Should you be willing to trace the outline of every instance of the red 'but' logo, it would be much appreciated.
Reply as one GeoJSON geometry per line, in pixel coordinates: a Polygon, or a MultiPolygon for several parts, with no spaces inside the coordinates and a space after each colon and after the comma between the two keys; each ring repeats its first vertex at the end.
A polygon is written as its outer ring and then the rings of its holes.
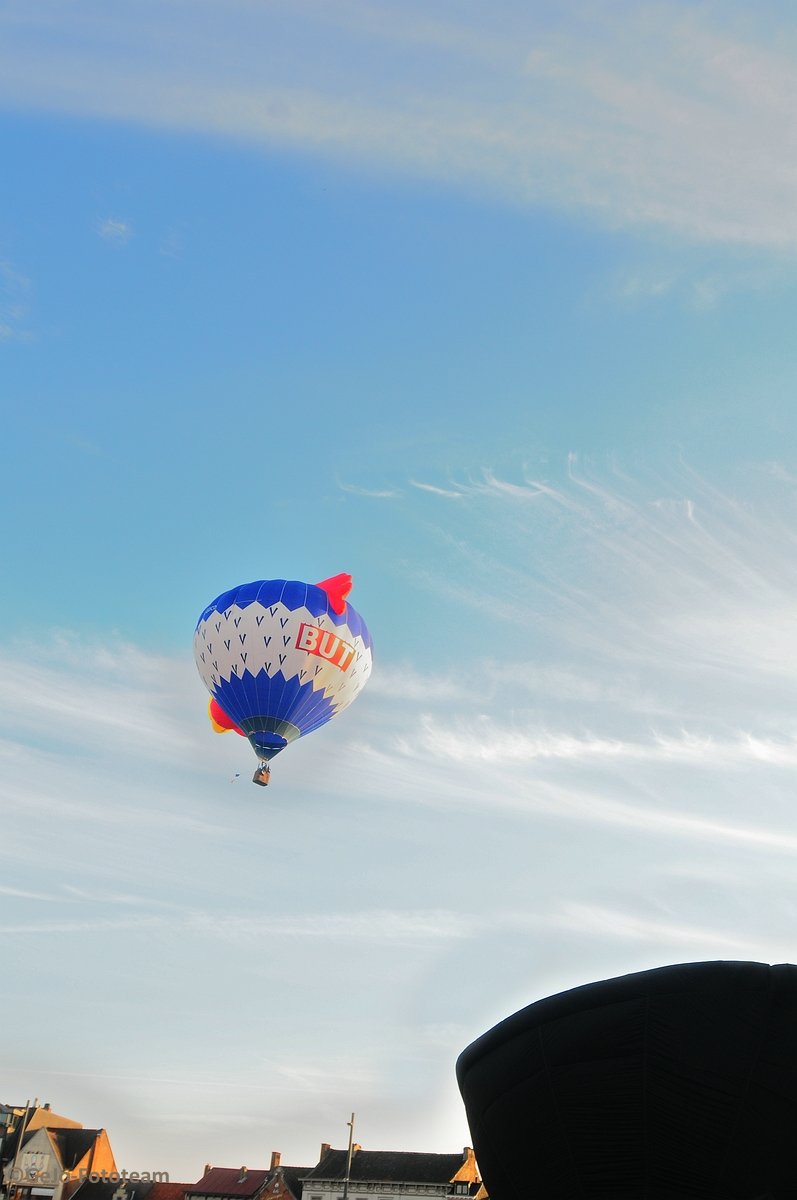
{"type": "Polygon", "coordinates": [[[332,633],[317,626],[301,623],[295,644],[297,648],[322,658],[345,671],[351,664],[355,655],[355,648],[350,644],[332,633]]]}

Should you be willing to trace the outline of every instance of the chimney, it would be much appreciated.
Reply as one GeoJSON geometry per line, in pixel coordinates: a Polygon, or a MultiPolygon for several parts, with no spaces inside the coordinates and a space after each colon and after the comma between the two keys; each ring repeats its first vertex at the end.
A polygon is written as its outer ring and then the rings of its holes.
{"type": "Polygon", "coordinates": [[[277,1151],[271,1151],[271,1161],[270,1170],[274,1170],[280,1166],[281,1158],[281,1152],[277,1151]]]}
{"type": "Polygon", "coordinates": [[[247,1176],[248,1170],[245,1165],[240,1168],[240,1174],[239,1178],[237,1182],[240,1183],[244,1182],[247,1176]]]}
{"type": "Polygon", "coordinates": [[[210,1172],[213,1168],[211,1163],[206,1163],[205,1165],[203,1174],[206,1175],[210,1172]]]}
{"type": "Polygon", "coordinates": [[[320,1149],[320,1162],[330,1151],[331,1147],[331,1143],[322,1143],[320,1149]]]}
{"type": "Polygon", "coordinates": [[[358,1143],[354,1143],[352,1146],[352,1152],[353,1154],[358,1152],[362,1150],[362,1146],[358,1143]]]}

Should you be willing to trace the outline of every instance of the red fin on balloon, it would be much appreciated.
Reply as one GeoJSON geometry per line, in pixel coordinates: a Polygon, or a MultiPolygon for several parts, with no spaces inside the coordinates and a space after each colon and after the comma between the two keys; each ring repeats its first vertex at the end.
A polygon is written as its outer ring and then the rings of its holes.
{"type": "Polygon", "coordinates": [[[316,585],[327,593],[332,610],[338,615],[343,614],[346,606],[346,600],[352,588],[353,583],[352,576],[346,573],[342,573],[324,580],[316,585]]]}
{"type": "Polygon", "coordinates": [[[246,736],[243,732],[221,707],[213,697],[211,696],[208,707],[208,714],[214,731],[218,733],[223,733],[233,730],[241,736],[246,736]]]}

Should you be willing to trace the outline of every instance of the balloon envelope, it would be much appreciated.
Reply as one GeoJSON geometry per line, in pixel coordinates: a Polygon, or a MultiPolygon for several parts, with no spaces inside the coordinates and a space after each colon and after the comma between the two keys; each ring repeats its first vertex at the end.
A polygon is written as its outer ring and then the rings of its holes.
{"type": "Polygon", "coordinates": [[[667,967],[589,985],[539,1001],[504,1021],[463,1051],[456,1067],[477,1157],[491,1200],[577,1200],[786,1200],[797,1195],[797,966],[738,962],[711,962],[667,967]]]}
{"type": "Polygon", "coordinates": [[[269,760],[290,742],[322,726],[354,700],[369,679],[372,663],[372,641],[364,621],[345,599],[339,581],[351,579],[341,575],[321,586],[279,579],[255,581],[220,594],[200,615],[194,638],[195,657],[201,678],[224,714],[245,733],[259,758],[269,760]]]}

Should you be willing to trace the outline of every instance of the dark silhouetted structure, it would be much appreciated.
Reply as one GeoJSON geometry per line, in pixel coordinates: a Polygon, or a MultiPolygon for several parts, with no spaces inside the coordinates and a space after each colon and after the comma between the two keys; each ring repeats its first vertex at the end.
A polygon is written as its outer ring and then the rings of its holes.
{"type": "Polygon", "coordinates": [[[479,1165],[491,1200],[796,1200],[797,1194],[797,966],[738,962],[711,962],[670,966],[588,985],[544,999],[510,1017],[463,1050],[456,1067],[479,1165]]]}

